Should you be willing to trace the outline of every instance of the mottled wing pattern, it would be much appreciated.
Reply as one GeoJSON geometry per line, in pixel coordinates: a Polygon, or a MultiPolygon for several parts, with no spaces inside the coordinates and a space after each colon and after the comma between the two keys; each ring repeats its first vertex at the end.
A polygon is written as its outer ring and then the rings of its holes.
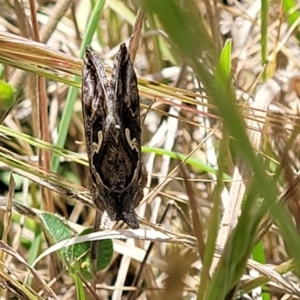
{"type": "Polygon", "coordinates": [[[143,196],[143,188],[145,184],[146,174],[143,167],[141,156],[141,138],[140,107],[137,80],[126,46],[122,44],[114,62],[111,80],[107,79],[104,67],[98,55],[88,46],[84,60],[82,94],[82,101],[87,150],[90,166],[91,194],[98,209],[106,211],[110,221],[124,220],[131,228],[138,228],[139,226],[134,208],[138,205],[143,196]]]}

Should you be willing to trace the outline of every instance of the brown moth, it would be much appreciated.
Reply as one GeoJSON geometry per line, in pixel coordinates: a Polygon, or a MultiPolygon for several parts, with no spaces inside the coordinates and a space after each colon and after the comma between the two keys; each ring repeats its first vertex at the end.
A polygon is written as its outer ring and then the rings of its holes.
{"type": "Polygon", "coordinates": [[[108,219],[103,222],[109,222],[122,220],[134,229],[139,228],[135,210],[143,197],[143,189],[146,183],[146,173],[142,162],[141,151],[141,138],[140,105],[137,81],[136,75],[125,44],[122,44],[116,56],[113,67],[111,79],[107,78],[104,67],[98,55],[91,47],[87,46],[84,62],[82,81],[82,107],[90,175],[90,191],[95,205],[102,211],[106,212],[108,219]]]}

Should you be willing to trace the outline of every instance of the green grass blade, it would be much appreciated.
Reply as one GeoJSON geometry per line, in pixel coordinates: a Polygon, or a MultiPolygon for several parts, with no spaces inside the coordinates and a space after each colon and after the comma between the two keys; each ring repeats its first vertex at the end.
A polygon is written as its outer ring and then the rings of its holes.
{"type": "Polygon", "coordinates": [[[213,207],[211,213],[209,217],[208,228],[208,235],[207,239],[205,257],[204,257],[202,273],[200,279],[200,283],[198,291],[197,299],[204,299],[204,295],[206,294],[210,281],[210,271],[215,251],[215,247],[217,238],[220,221],[221,194],[224,187],[222,180],[224,170],[226,166],[226,154],[228,143],[228,138],[224,135],[220,148],[219,159],[218,163],[219,169],[217,180],[217,184],[214,191],[213,196],[213,207]]]}
{"type": "MultiPolygon", "coordinates": [[[[189,164],[194,167],[208,173],[217,174],[218,172],[217,170],[207,165],[196,159],[192,158],[188,158],[187,156],[180,153],[159,148],[147,147],[143,146],[145,147],[142,147],[142,152],[147,153],[154,153],[160,155],[166,155],[174,159],[178,159],[185,162],[185,163],[189,164]]],[[[231,177],[227,174],[223,174],[223,180],[231,180],[231,177]]]]}
{"type": "Polygon", "coordinates": [[[211,283],[206,299],[224,299],[224,297],[238,282],[246,265],[247,259],[251,253],[253,243],[258,225],[263,217],[270,207],[273,207],[276,199],[276,183],[270,180],[264,169],[263,158],[255,154],[253,150],[246,131],[246,125],[236,105],[236,99],[232,83],[232,79],[229,67],[229,48],[224,50],[218,62],[216,62],[214,54],[216,51],[212,46],[210,37],[204,33],[205,29],[201,21],[201,17],[193,13],[198,10],[191,1],[185,8],[180,7],[180,3],[169,0],[163,2],[157,1],[150,1],[144,0],[143,3],[154,13],[158,15],[159,19],[171,41],[174,43],[174,47],[180,51],[181,57],[186,58],[200,79],[207,93],[212,97],[212,101],[218,106],[218,111],[223,120],[226,127],[233,139],[237,154],[246,161],[253,174],[253,184],[250,185],[239,222],[235,230],[229,239],[223,254],[220,264],[211,283]],[[211,55],[206,59],[207,63],[202,62],[201,57],[202,52],[211,55]],[[264,200],[260,206],[256,203],[259,195],[262,195],[264,200]],[[171,12],[172,17],[166,18],[167,12],[171,12]],[[215,72],[213,77],[210,72],[215,72]],[[213,70],[209,69],[210,65],[213,70]],[[185,15],[187,11],[189,14],[185,15]]]}
{"type": "Polygon", "coordinates": [[[293,25],[296,20],[300,17],[299,4],[297,8],[297,1],[293,0],[284,0],[283,3],[284,10],[287,15],[287,20],[289,24],[289,25],[293,25]]]}
{"type": "MultiPolygon", "coordinates": [[[[260,241],[254,248],[252,252],[252,256],[254,260],[263,264],[267,263],[266,262],[266,259],[264,250],[263,243],[260,241]]],[[[262,299],[265,300],[269,300],[271,299],[269,294],[264,292],[263,294],[262,292],[262,299]]],[[[263,286],[262,286],[262,288],[267,288],[263,286]]]]}

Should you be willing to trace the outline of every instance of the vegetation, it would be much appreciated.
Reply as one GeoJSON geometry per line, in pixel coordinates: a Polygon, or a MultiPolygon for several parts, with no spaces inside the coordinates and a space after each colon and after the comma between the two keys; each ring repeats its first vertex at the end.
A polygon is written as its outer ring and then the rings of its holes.
{"type": "Polygon", "coordinates": [[[153,0],[131,1],[107,0],[82,1],[58,0],[57,2],[39,1],[37,8],[34,1],[16,1],[11,6],[8,1],[0,1],[0,62],[1,70],[0,93],[0,299],[290,299],[299,299],[300,247],[299,159],[298,148],[300,79],[297,69],[299,65],[299,32],[300,10],[296,0],[238,2],[153,0]],[[100,231],[92,233],[95,207],[88,192],[88,169],[81,109],[81,82],[82,58],[89,43],[99,53],[109,72],[119,44],[128,41],[133,32],[137,35],[136,16],[144,17],[142,34],[135,60],[141,101],[144,162],[149,175],[145,195],[137,210],[142,229],[132,230],[119,222],[111,232],[100,231]],[[94,280],[89,254],[90,244],[96,239],[100,240],[97,265],[98,273],[94,280]]]}

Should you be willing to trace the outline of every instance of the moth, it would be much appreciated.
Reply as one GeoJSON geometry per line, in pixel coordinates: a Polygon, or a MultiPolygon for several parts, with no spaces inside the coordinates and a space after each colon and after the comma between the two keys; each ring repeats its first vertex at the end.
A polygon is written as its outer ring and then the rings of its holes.
{"type": "Polygon", "coordinates": [[[141,135],[140,104],[137,79],[126,45],[122,43],[113,64],[111,79],[109,80],[106,74],[105,69],[98,55],[89,45],[86,49],[82,77],[82,106],[87,152],[89,162],[90,184],[89,188],[94,202],[98,209],[105,212],[108,218],[108,222],[122,220],[134,229],[139,228],[135,209],[143,197],[143,189],[146,183],[146,172],[142,161],[141,148],[141,135]]]}

